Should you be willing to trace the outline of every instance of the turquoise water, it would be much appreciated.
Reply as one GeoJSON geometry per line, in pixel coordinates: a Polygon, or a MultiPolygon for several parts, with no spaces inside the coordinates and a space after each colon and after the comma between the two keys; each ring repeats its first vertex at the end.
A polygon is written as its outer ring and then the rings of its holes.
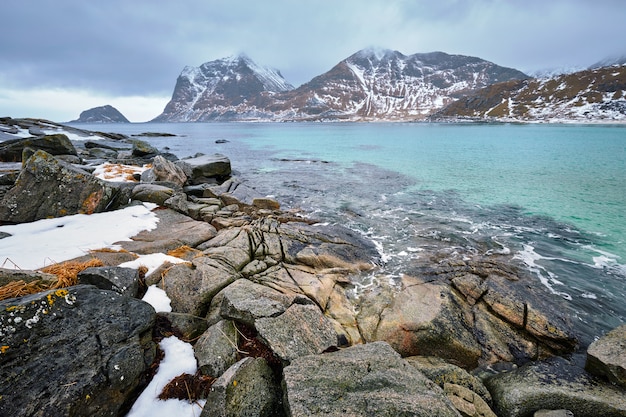
{"type": "Polygon", "coordinates": [[[526,214],[543,214],[574,225],[589,232],[606,236],[607,249],[626,258],[626,220],[624,213],[626,206],[626,127],[550,125],[443,125],[334,124],[320,126],[298,125],[276,128],[272,125],[257,126],[253,137],[245,141],[254,149],[276,150],[276,157],[289,159],[306,158],[337,162],[345,165],[357,162],[364,162],[405,174],[415,180],[414,188],[441,191],[455,190],[468,202],[483,205],[505,204],[521,206],[526,214]]]}
{"type": "MultiPolygon", "coordinates": [[[[194,154],[219,152],[228,156],[239,176],[266,194],[275,195],[285,206],[300,207],[324,220],[344,224],[365,234],[378,245],[386,261],[385,269],[391,279],[426,258],[426,253],[442,253],[450,257],[456,256],[501,254],[523,263],[556,301],[563,301],[588,340],[626,321],[626,218],[626,126],[467,124],[390,124],[320,123],[240,124],[153,124],[105,125],[109,130],[129,134],[149,131],[177,133],[180,137],[148,139],[159,147],[167,146],[180,157],[194,154]],[[216,145],[215,139],[226,139],[228,143],[216,145]]],[[[82,127],[101,130],[103,125],[82,127]]]]}

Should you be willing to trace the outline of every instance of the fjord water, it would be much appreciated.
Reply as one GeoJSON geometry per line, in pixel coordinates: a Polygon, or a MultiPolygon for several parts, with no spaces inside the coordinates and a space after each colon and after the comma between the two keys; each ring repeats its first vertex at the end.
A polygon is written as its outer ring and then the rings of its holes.
{"type": "MultiPolygon", "coordinates": [[[[263,193],[272,195],[287,207],[297,207],[324,221],[339,223],[360,231],[375,242],[383,255],[386,277],[393,281],[401,273],[408,273],[434,255],[462,259],[474,255],[503,255],[531,271],[535,286],[546,287],[546,294],[566,312],[586,343],[626,320],[626,126],[588,125],[324,123],[244,124],[215,123],[211,124],[154,124],[106,125],[109,130],[129,134],[149,131],[175,133],[179,137],[147,139],[161,148],[167,147],[180,157],[203,153],[219,152],[228,156],[240,178],[263,193]],[[228,143],[216,144],[216,139],[226,139],[228,143]]],[[[101,130],[101,126],[82,126],[101,130]]]]}

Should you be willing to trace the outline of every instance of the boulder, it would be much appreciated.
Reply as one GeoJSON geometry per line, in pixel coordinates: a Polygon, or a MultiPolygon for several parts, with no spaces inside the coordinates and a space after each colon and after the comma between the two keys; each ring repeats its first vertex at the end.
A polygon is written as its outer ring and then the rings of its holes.
{"type": "Polygon", "coordinates": [[[254,200],[263,198],[263,196],[253,188],[248,186],[237,179],[231,178],[221,184],[209,187],[208,192],[214,196],[220,198],[224,205],[251,206],[254,204],[254,200]]]}
{"type": "Polygon", "coordinates": [[[463,417],[497,417],[486,402],[477,394],[471,390],[463,386],[449,383],[444,383],[444,392],[448,398],[463,417]]]}
{"type": "Polygon", "coordinates": [[[217,233],[214,227],[204,222],[194,220],[189,217],[170,209],[162,209],[154,211],[159,220],[156,229],[141,232],[128,241],[117,242],[122,248],[128,251],[141,254],[146,254],[158,252],[165,252],[183,246],[187,246],[194,247],[214,237],[217,233]]]}
{"type": "Polygon", "coordinates": [[[515,269],[509,261],[477,256],[466,260],[441,259],[421,260],[415,264],[408,264],[406,269],[411,275],[404,275],[399,289],[382,284],[382,288],[366,290],[358,301],[360,310],[357,318],[365,340],[387,340],[403,355],[428,355],[439,356],[466,369],[509,361],[520,366],[526,362],[575,351],[578,343],[568,320],[553,303],[548,303],[544,288],[531,285],[529,281],[533,279],[526,271],[515,269]]]}
{"type": "Polygon", "coordinates": [[[137,139],[131,139],[132,146],[132,150],[131,152],[132,156],[142,158],[154,156],[159,154],[159,150],[154,147],[148,143],[144,141],[137,139]]]}
{"type": "Polygon", "coordinates": [[[626,388],[626,325],[622,325],[614,329],[598,340],[592,343],[587,350],[587,357],[586,368],[589,372],[606,377],[612,382],[626,388]]]}
{"type": "Polygon", "coordinates": [[[322,314],[316,305],[306,305],[294,304],[278,317],[269,317],[257,319],[255,325],[259,337],[283,362],[288,363],[297,358],[302,356],[321,353],[337,345],[337,335],[331,322],[322,314]]]}
{"type": "Polygon", "coordinates": [[[217,316],[228,319],[237,321],[253,327],[257,319],[268,317],[276,317],[283,313],[293,303],[294,297],[290,297],[274,289],[253,282],[243,278],[236,281],[228,286],[215,296],[212,302],[209,316],[215,317],[217,316]]]}
{"type": "Polygon", "coordinates": [[[141,183],[134,187],[131,195],[132,199],[144,202],[151,202],[163,206],[168,199],[174,195],[175,191],[171,188],[166,186],[148,183],[141,183]]]}
{"type": "Polygon", "coordinates": [[[626,391],[622,388],[608,383],[587,373],[574,363],[560,357],[554,357],[546,360],[529,363],[515,370],[493,376],[485,380],[485,384],[492,394],[494,410],[498,415],[514,417],[526,417],[539,410],[557,410],[562,409],[571,410],[576,417],[619,416],[626,416],[626,391]]]}
{"type": "Polygon", "coordinates": [[[0,338],[2,344],[0,358],[0,416],[52,416],[67,415],[111,416],[123,413],[136,392],[147,382],[144,373],[155,359],[156,347],[151,338],[151,332],[155,317],[154,309],[145,302],[91,286],[80,285],[73,287],[45,292],[0,302],[0,338]]]}
{"type": "Polygon", "coordinates": [[[159,312],[157,316],[162,316],[166,318],[174,329],[180,334],[183,341],[191,341],[195,340],[203,334],[208,328],[208,323],[205,318],[183,313],[163,312],[159,312]]]}
{"type": "Polygon", "coordinates": [[[440,358],[429,356],[414,356],[405,358],[409,363],[442,388],[447,384],[452,384],[464,387],[480,396],[487,404],[491,404],[492,400],[491,395],[480,379],[461,368],[455,365],[451,364],[440,358]]]}
{"type": "Polygon", "coordinates": [[[25,164],[14,186],[8,191],[0,202],[0,221],[20,223],[33,221],[46,218],[77,214],[90,214],[116,208],[124,195],[122,188],[105,182],[82,170],[59,160],[44,151],[37,151],[25,164]]]}
{"type": "Polygon", "coordinates": [[[293,360],[290,365],[284,368],[284,405],[288,415],[293,417],[308,416],[409,416],[439,417],[459,415],[441,389],[404,360],[386,342],[376,342],[363,345],[358,345],[327,354],[305,356],[293,360]]]}
{"type": "Polygon", "coordinates": [[[143,182],[165,182],[175,184],[181,187],[186,183],[187,177],[184,171],[178,166],[172,162],[167,160],[163,156],[157,155],[153,160],[152,167],[143,173],[141,177],[143,182]]]}
{"type": "Polygon", "coordinates": [[[17,162],[22,161],[22,155],[25,148],[30,148],[34,150],[41,150],[53,155],[77,155],[77,151],[69,139],[65,134],[54,134],[37,137],[33,137],[16,139],[0,142],[0,162],[17,162]]]}
{"type": "Polygon", "coordinates": [[[220,376],[229,368],[237,362],[238,356],[238,345],[239,335],[234,323],[232,321],[222,320],[207,329],[197,341],[194,347],[194,354],[198,362],[198,368],[203,375],[208,375],[216,378],[220,376]]]}
{"type": "Polygon", "coordinates": [[[162,286],[171,300],[171,304],[173,312],[186,313],[201,316],[206,314],[213,298],[216,294],[239,278],[238,272],[228,265],[207,257],[199,257],[192,260],[191,264],[176,264],[163,273],[162,286]]]}
{"type": "Polygon", "coordinates": [[[380,262],[380,255],[371,241],[367,240],[354,231],[340,226],[316,225],[292,222],[280,225],[276,229],[282,245],[282,251],[286,263],[306,265],[316,269],[331,268],[344,268],[355,272],[369,270],[376,264],[380,262]]]}
{"type": "Polygon", "coordinates": [[[283,416],[283,411],[280,405],[280,389],[269,366],[264,359],[247,357],[238,362],[227,370],[223,375],[214,382],[200,417],[225,417],[229,416],[254,417],[268,417],[283,416]]]}
{"type": "Polygon", "coordinates": [[[231,165],[230,161],[226,156],[219,154],[212,155],[204,155],[182,161],[191,168],[190,184],[198,184],[206,182],[212,179],[224,180],[231,175],[231,165]]]}
{"type": "Polygon", "coordinates": [[[78,273],[77,277],[80,284],[93,285],[102,289],[114,291],[122,295],[133,297],[137,296],[139,289],[139,272],[135,269],[120,267],[90,267],[78,273]]]}
{"type": "Polygon", "coordinates": [[[471,315],[468,308],[448,286],[440,284],[426,283],[411,277],[403,277],[403,290],[392,301],[388,308],[382,311],[378,325],[372,334],[364,334],[365,339],[371,341],[386,341],[403,356],[413,356],[418,355],[437,356],[466,369],[476,368],[482,352],[481,348],[474,338],[468,322],[471,315]]]}

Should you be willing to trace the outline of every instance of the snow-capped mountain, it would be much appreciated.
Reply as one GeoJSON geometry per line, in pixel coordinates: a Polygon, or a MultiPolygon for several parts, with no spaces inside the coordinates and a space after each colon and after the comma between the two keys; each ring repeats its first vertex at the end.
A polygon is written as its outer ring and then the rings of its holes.
{"type": "MultiPolygon", "coordinates": [[[[420,120],[465,94],[488,85],[505,80],[528,78],[521,71],[505,68],[479,58],[436,52],[406,56],[396,50],[364,49],[337,64],[334,68],[296,89],[279,97],[284,100],[283,111],[289,111],[298,119],[394,120],[420,120]]],[[[282,117],[290,115],[286,112],[282,117]]]]}
{"type": "Polygon", "coordinates": [[[528,78],[522,72],[497,65],[479,58],[436,52],[406,56],[399,52],[390,50],[367,49],[358,52],[339,63],[329,71],[295,89],[284,80],[278,71],[258,66],[247,57],[242,56],[205,63],[199,68],[185,68],[179,77],[171,100],[156,121],[260,120],[421,120],[463,95],[496,82],[528,78]]]}
{"type": "Polygon", "coordinates": [[[271,96],[276,93],[290,90],[294,87],[284,79],[279,71],[258,65],[248,57],[244,55],[240,55],[205,63],[198,67],[185,67],[177,80],[172,97],[162,113],[153,121],[199,121],[229,119],[244,119],[257,116],[249,113],[259,106],[263,107],[271,96]]]}
{"type": "Polygon", "coordinates": [[[594,122],[626,121],[626,65],[615,65],[607,67],[592,69],[550,77],[506,82],[492,85],[458,100],[433,116],[434,120],[467,118],[472,119],[504,121],[594,122]]]}

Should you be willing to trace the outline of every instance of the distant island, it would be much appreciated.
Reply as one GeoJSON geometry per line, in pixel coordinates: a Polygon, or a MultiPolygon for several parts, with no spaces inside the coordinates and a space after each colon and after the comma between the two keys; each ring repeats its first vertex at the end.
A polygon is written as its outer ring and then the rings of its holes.
{"type": "Polygon", "coordinates": [[[124,115],[111,105],[106,105],[93,108],[81,112],[78,119],[70,121],[69,123],[131,123],[124,115]]]}

